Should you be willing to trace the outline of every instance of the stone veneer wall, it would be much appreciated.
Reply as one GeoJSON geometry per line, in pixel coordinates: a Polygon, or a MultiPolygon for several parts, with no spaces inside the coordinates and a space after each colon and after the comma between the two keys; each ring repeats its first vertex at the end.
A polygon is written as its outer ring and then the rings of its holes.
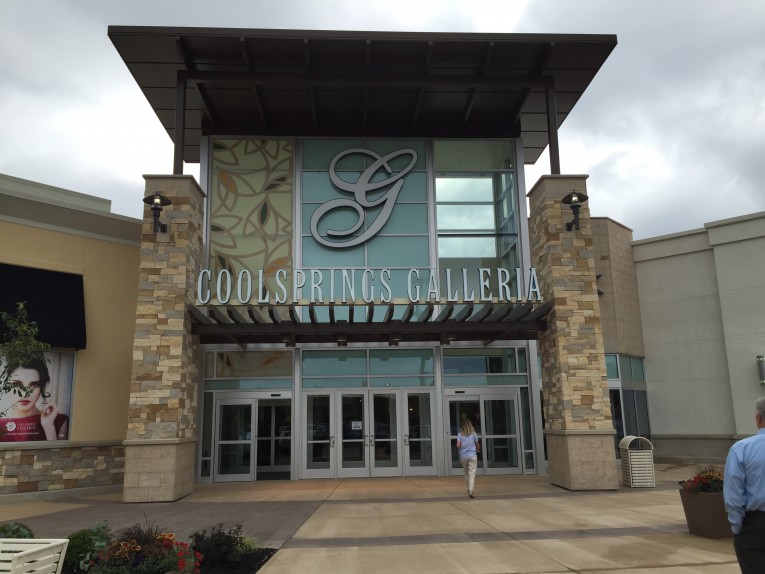
{"type": "Polygon", "coordinates": [[[117,486],[123,484],[124,466],[124,449],[122,445],[97,444],[93,445],[74,444],[51,448],[40,445],[33,448],[27,445],[16,448],[0,450],[0,494],[12,494],[92,487],[117,486]]]}
{"type": "Polygon", "coordinates": [[[548,329],[540,335],[540,347],[545,426],[548,457],[548,471],[552,483],[572,490],[615,489],[619,485],[612,439],[614,434],[606,374],[589,215],[587,204],[582,207],[580,215],[580,230],[567,231],[564,224],[574,218],[572,212],[560,199],[573,190],[586,194],[586,176],[555,176],[542,177],[528,194],[530,203],[530,220],[529,227],[532,261],[536,267],[544,299],[555,303],[547,319],[548,329]]]}
{"type": "Polygon", "coordinates": [[[154,233],[151,210],[145,209],[140,256],[139,287],[128,425],[126,441],[126,465],[123,498],[126,502],[171,501],[190,493],[193,488],[199,353],[198,347],[191,333],[191,321],[186,311],[187,304],[194,301],[197,275],[202,261],[204,194],[191,176],[146,176],[146,195],[159,191],[173,202],[161,213],[161,220],[168,225],[167,233],[154,233]]]}

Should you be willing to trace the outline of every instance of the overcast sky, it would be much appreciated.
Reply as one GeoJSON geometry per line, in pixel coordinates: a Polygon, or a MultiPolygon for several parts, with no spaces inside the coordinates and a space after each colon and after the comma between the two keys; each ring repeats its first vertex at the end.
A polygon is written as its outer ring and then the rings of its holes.
{"type": "MultiPolygon", "coordinates": [[[[0,0],[0,116],[2,120],[1,173],[111,199],[113,212],[141,218],[144,173],[172,173],[172,143],[107,37],[107,25],[185,26],[351,30],[534,33],[616,33],[618,45],[560,130],[561,172],[587,175],[592,215],[608,216],[632,228],[636,239],[694,229],[707,222],[765,210],[765,0],[532,0],[213,0],[0,0]]],[[[546,151],[536,165],[527,167],[527,188],[550,169],[546,151]]],[[[198,165],[189,165],[186,173],[198,174],[198,165]]]]}

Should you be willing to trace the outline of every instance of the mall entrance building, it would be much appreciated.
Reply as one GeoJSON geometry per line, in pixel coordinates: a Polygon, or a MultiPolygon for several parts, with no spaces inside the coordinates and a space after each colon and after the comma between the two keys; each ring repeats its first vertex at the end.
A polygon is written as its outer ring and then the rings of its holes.
{"type": "Polygon", "coordinates": [[[175,143],[174,175],[146,176],[146,196],[126,452],[125,501],[175,499],[191,491],[194,482],[461,474],[454,440],[462,421],[469,418],[482,441],[479,474],[545,473],[545,441],[567,477],[577,464],[615,483],[613,436],[587,228],[563,229],[571,210],[559,202],[573,191],[586,199],[586,176],[561,176],[556,131],[616,44],[614,36],[478,34],[429,34],[109,27],[110,38],[175,143]],[[550,145],[551,174],[529,193],[533,213],[529,213],[523,167],[550,145]],[[613,472],[568,460],[571,451],[601,452],[613,472]],[[183,161],[200,163],[199,183],[183,174],[183,161]],[[543,381],[548,436],[543,438],[543,381]]]}
{"type": "Polygon", "coordinates": [[[295,139],[210,138],[209,265],[198,274],[192,331],[202,344],[204,365],[199,480],[251,480],[271,477],[316,478],[461,474],[455,441],[462,419],[470,418],[484,444],[479,470],[488,474],[535,472],[540,435],[530,413],[538,411],[538,393],[531,394],[536,352],[528,339],[535,339],[550,306],[544,304],[522,235],[526,219],[524,200],[520,202],[515,141],[351,139],[295,139]]]}

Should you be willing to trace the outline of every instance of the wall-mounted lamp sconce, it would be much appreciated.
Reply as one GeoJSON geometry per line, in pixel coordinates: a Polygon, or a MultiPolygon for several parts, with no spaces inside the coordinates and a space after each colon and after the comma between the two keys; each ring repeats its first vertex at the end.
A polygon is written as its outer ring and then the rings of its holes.
{"type": "Polygon", "coordinates": [[[167,231],[167,225],[160,222],[159,217],[164,207],[171,205],[172,202],[166,197],[159,192],[157,192],[144,198],[143,202],[150,206],[153,214],[154,228],[155,233],[159,232],[166,233],[167,231]]]}
{"type": "Polygon", "coordinates": [[[582,204],[588,201],[588,195],[575,191],[573,191],[565,196],[561,201],[564,205],[569,205],[575,218],[570,222],[566,224],[566,230],[569,231],[573,228],[580,231],[579,215],[582,204]]]}
{"type": "Polygon", "coordinates": [[[759,377],[761,385],[765,385],[765,357],[762,355],[757,355],[756,357],[759,377]]]}

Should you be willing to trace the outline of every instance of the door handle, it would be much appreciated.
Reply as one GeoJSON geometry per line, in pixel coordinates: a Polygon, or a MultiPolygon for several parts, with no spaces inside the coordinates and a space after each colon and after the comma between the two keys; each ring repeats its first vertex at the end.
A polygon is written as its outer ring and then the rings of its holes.
{"type": "Polygon", "coordinates": [[[369,440],[369,435],[364,435],[365,437],[364,446],[368,447],[370,443],[369,440]]]}
{"type": "Polygon", "coordinates": [[[370,435],[370,445],[373,446],[375,445],[375,437],[374,435],[370,435]]]}
{"type": "Polygon", "coordinates": [[[404,446],[409,445],[409,439],[408,435],[404,435],[404,446]]]}
{"type": "Polygon", "coordinates": [[[335,438],[334,436],[330,436],[330,447],[335,447],[335,438]]]}

